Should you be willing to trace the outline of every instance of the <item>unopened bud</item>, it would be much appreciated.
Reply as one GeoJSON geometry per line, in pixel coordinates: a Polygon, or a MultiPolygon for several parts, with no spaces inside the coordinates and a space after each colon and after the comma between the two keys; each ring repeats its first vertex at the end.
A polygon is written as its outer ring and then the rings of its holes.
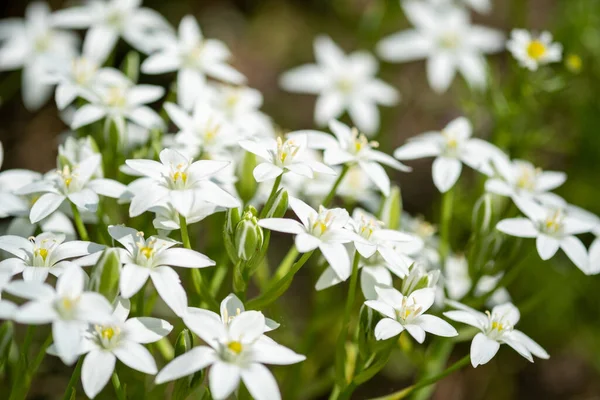
{"type": "Polygon", "coordinates": [[[265,208],[262,213],[262,217],[267,218],[280,218],[284,216],[287,211],[288,207],[289,197],[287,190],[282,188],[277,191],[275,196],[264,206],[265,208]]]}
{"type": "Polygon", "coordinates": [[[119,292],[119,280],[121,264],[118,251],[113,248],[107,248],[103,253],[93,271],[89,285],[91,290],[98,292],[106,297],[109,301],[113,301],[117,296],[119,292]]]}
{"type": "Polygon", "coordinates": [[[237,253],[237,257],[242,260],[247,261],[260,252],[264,240],[262,228],[258,224],[257,213],[253,206],[248,206],[244,212],[241,221],[236,225],[234,242],[237,253]]]}
{"type": "Polygon", "coordinates": [[[432,288],[436,285],[439,278],[440,270],[435,270],[427,272],[422,265],[416,263],[411,266],[409,275],[405,278],[402,284],[402,293],[406,296],[415,291],[419,289],[432,288]]]}
{"type": "Polygon", "coordinates": [[[379,220],[384,222],[386,227],[390,229],[399,229],[400,225],[400,219],[402,211],[402,202],[400,188],[394,185],[391,189],[389,196],[384,198],[382,202],[381,207],[379,214],[379,220]]]}
{"type": "Polygon", "coordinates": [[[230,259],[234,264],[238,261],[236,248],[234,242],[235,229],[241,218],[240,216],[241,210],[238,208],[232,208],[227,210],[225,223],[223,231],[223,239],[225,248],[230,259]]]}
{"type": "Polygon", "coordinates": [[[185,353],[190,350],[193,346],[193,337],[188,329],[183,329],[178,336],[175,343],[174,352],[174,356],[177,357],[185,353]]]}
{"type": "Polygon", "coordinates": [[[252,199],[256,193],[258,185],[253,175],[253,171],[257,164],[256,155],[250,152],[245,152],[242,161],[238,166],[237,175],[238,179],[235,185],[237,192],[244,203],[246,203],[252,199]]]}

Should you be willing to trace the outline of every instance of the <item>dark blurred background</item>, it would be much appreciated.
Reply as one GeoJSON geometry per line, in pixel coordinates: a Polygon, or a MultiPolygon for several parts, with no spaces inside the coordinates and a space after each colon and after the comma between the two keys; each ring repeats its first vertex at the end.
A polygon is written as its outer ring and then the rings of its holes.
{"type": "MultiPolygon", "coordinates": [[[[577,72],[560,63],[530,80],[531,75],[519,70],[508,52],[490,58],[494,91],[486,94],[471,93],[459,77],[447,94],[437,96],[427,86],[423,62],[396,65],[382,64],[380,76],[400,90],[403,102],[393,108],[382,108],[382,130],[378,139],[389,154],[409,137],[427,130],[438,129],[454,117],[465,114],[473,120],[478,136],[498,142],[515,157],[528,159],[546,169],[565,170],[570,180],[557,192],[573,203],[600,215],[600,0],[495,0],[490,15],[472,15],[477,22],[509,32],[514,27],[551,31],[565,47],[565,54],[575,54],[582,59],[582,68],[577,72]],[[543,83],[558,78],[559,89],[547,89],[543,83]]],[[[281,127],[289,130],[313,127],[314,97],[284,93],[277,86],[278,75],[291,67],[313,61],[312,42],[316,34],[326,33],[347,51],[359,49],[373,50],[375,43],[384,36],[409,26],[396,0],[148,0],[143,4],[160,12],[176,27],[183,15],[192,14],[198,19],[204,34],[225,41],[234,53],[233,64],[248,77],[249,84],[264,94],[264,110],[281,127]]],[[[531,266],[508,288],[523,316],[519,327],[546,348],[551,355],[550,360],[530,364],[508,348],[503,348],[492,362],[475,370],[468,368],[441,381],[432,397],[439,399],[600,399],[600,277],[586,277],[561,254],[545,264],[531,256],[531,266]]],[[[58,116],[53,101],[36,113],[26,112],[20,99],[18,73],[4,72],[0,74],[0,93],[6,94],[0,108],[0,138],[6,150],[4,169],[20,167],[44,172],[55,167],[57,136],[66,129],[58,116]]],[[[439,197],[431,181],[430,159],[412,163],[414,173],[394,176],[395,181],[401,185],[405,209],[414,214],[424,214],[428,220],[436,221],[439,197]]],[[[411,382],[412,373],[400,355],[380,375],[356,391],[354,398],[358,399],[387,394],[411,382]]],[[[457,252],[464,250],[471,210],[477,197],[477,177],[467,172],[461,183],[455,214],[455,232],[453,247],[457,252]]],[[[56,370],[41,370],[37,385],[33,385],[34,398],[54,398],[69,378],[65,368],[56,363],[56,370]]],[[[290,307],[300,307],[298,314],[302,316],[303,298],[311,292],[311,283],[300,278],[298,291],[286,300],[290,307]]],[[[7,0],[1,5],[2,17],[22,16],[28,1],[7,0]]],[[[166,75],[155,77],[142,76],[140,81],[165,85],[174,77],[166,75]]],[[[456,358],[468,352],[468,342],[456,347],[456,358]]],[[[50,1],[51,8],[58,9],[70,2],[50,1]]],[[[121,42],[118,55],[124,56],[128,48],[121,42]]]]}

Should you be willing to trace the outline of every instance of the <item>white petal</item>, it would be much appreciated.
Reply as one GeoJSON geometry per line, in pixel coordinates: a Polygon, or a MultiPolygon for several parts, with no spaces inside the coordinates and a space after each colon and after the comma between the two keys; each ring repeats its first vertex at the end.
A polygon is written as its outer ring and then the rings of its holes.
{"type": "Polygon", "coordinates": [[[253,346],[253,350],[255,353],[254,361],[264,364],[281,365],[290,365],[303,361],[307,358],[303,355],[298,354],[288,348],[273,342],[272,340],[258,340],[253,346]]]}
{"type": "Polygon", "coordinates": [[[422,315],[418,317],[418,322],[414,322],[416,323],[427,332],[431,333],[438,336],[449,337],[453,337],[458,335],[458,333],[454,327],[442,319],[438,317],[431,315],[422,315]]]}
{"type": "Polygon", "coordinates": [[[165,51],[166,52],[158,52],[150,55],[141,65],[141,71],[145,74],[161,74],[174,71],[178,69],[180,65],[180,61],[176,54],[165,51]]]}
{"type": "Polygon", "coordinates": [[[104,196],[114,198],[120,198],[127,189],[125,185],[117,181],[110,179],[96,179],[89,182],[87,186],[98,194],[104,196]]]}
{"type": "Polygon", "coordinates": [[[432,168],[433,176],[433,180],[435,185],[441,193],[444,193],[451,189],[457,181],[460,176],[462,168],[462,164],[458,159],[445,157],[439,157],[434,160],[432,168]]]}
{"type": "Polygon", "coordinates": [[[349,113],[352,120],[358,129],[368,135],[372,135],[376,133],[379,128],[380,122],[379,110],[374,103],[363,100],[354,100],[349,105],[349,113]]]}
{"type": "Polygon", "coordinates": [[[100,107],[92,104],[86,104],[77,110],[73,116],[73,119],[71,124],[71,128],[75,130],[104,118],[106,114],[106,111],[100,107]]]}
{"type": "Polygon", "coordinates": [[[384,318],[377,323],[374,333],[377,340],[386,340],[390,338],[394,337],[400,334],[405,328],[397,321],[393,319],[389,318],[384,318]]]}
{"type": "Polygon", "coordinates": [[[394,151],[394,157],[400,160],[409,160],[436,156],[440,154],[440,148],[437,142],[426,140],[414,140],[408,142],[394,151]]]}
{"type": "Polygon", "coordinates": [[[391,286],[392,284],[392,277],[388,269],[383,266],[370,267],[364,266],[361,271],[361,287],[363,294],[367,300],[377,300],[377,293],[375,290],[376,285],[391,286]]]}
{"type": "Polygon", "coordinates": [[[297,249],[299,253],[305,253],[313,250],[317,248],[321,244],[321,240],[307,233],[301,233],[296,236],[295,240],[295,244],[297,249]]]}
{"type": "Polygon", "coordinates": [[[155,260],[155,265],[176,266],[190,268],[201,268],[216,265],[215,261],[200,253],[195,251],[183,248],[172,248],[160,252],[155,260]]]}
{"type": "Polygon", "coordinates": [[[512,218],[508,219],[505,219],[501,221],[496,225],[496,229],[508,235],[519,237],[532,238],[538,236],[538,232],[531,220],[524,218],[512,218]]]}
{"type": "Polygon", "coordinates": [[[177,95],[178,103],[182,105],[186,109],[192,109],[195,101],[197,98],[199,93],[205,86],[205,76],[198,71],[185,68],[180,70],[177,76],[177,95]]]}
{"type": "Polygon", "coordinates": [[[560,244],[560,241],[556,239],[546,235],[541,235],[537,237],[536,244],[537,249],[538,253],[543,260],[547,260],[554,256],[559,248],[560,244]]]}
{"type": "Polygon", "coordinates": [[[139,291],[147,280],[150,274],[149,269],[145,268],[132,264],[125,264],[121,271],[121,274],[119,284],[121,295],[125,298],[130,298],[139,291]]]}
{"type": "Polygon", "coordinates": [[[342,114],[345,104],[345,100],[341,93],[337,92],[325,92],[317,98],[315,109],[315,121],[317,125],[322,126],[326,125],[329,121],[338,117],[342,114]]]}
{"type": "Polygon", "coordinates": [[[382,301],[376,300],[367,300],[364,304],[370,308],[371,308],[381,313],[382,315],[390,318],[395,319],[396,314],[394,308],[390,305],[382,301]]]}
{"type": "Polygon", "coordinates": [[[57,319],[58,315],[51,303],[44,301],[32,301],[34,302],[29,302],[19,308],[14,316],[14,320],[20,323],[34,325],[45,324],[57,319]]]}
{"type": "Polygon", "coordinates": [[[426,334],[424,329],[419,326],[411,324],[408,324],[404,326],[404,327],[415,340],[420,344],[424,342],[426,334]]]}
{"type": "Polygon", "coordinates": [[[361,161],[359,164],[360,168],[365,172],[372,181],[379,189],[386,198],[389,194],[390,188],[390,181],[388,176],[385,170],[382,166],[375,162],[368,162],[361,161]]]}
{"type": "Polygon", "coordinates": [[[269,218],[265,219],[262,219],[259,221],[259,225],[264,228],[280,232],[295,234],[305,233],[305,228],[297,221],[291,219],[281,218],[269,218]]]}
{"type": "Polygon", "coordinates": [[[581,240],[574,236],[567,236],[560,241],[560,247],[574,264],[586,274],[589,268],[588,263],[588,258],[587,251],[581,240]]]}
{"type": "Polygon", "coordinates": [[[130,318],[125,323],[125,328],[127,332],[127,339],[137,343],[147,344],[155,342],[159,340],[170,333],[173,328],[171,324],[164,320],[150,317],[139,317],[137,318],[130,318]]]}
{"type": "Polygon", "coordinates": [[[58,209],[65,199],[65,196],[63,195],[52,193],[46,193],[39,198],[35,203],[32,208],[30,214],[30,219],[31,223],[36,223],[40,221],[45,218],[58,209]]]}
{"type": "Polygon", "coordinates": [[[118,359],[130,368],[149,374],[157,374],[157,366],[150,352],[142,345],[131,341],[126,342],[112,351],[118,359]]]}
{"type": "Polygon", "coordinates": [[[427,75],[429,83],[432,89],[438,93],[445,92],[451,84],[456,72],[454,62],[451,55],[444,52],[432,55],[427,61],[427,75]]]}
{"type": "Polygon", "coordinates": [[[487,75],[485,58],[478,54],[469,53],[461,55],[458,59],[458,67],[468,84],[475,89],[483,89],[487,84],[487,75]]]}
{"type": "Polygon", "coordinates": [[[160,384],[180,378],[194,373],[214,363],[217,359],[215,351],[207,346],[200,346],[194,348],[173,360],[162,369],[156,377],[156,384],[160,384]]]}
{"type": "Polygon", "coordinates": [[[534,355],[538,357],[543,359],[547,359],[551,356],[537,343],[528,336],[522,332],[518,330],[513,330],[510,334],[513,338],[517,340],[521,343],[534,355]]]}
{"type": "Polygon", "coordinates": [[[233,364],[218,361],[212,365],[209,375],[209,385],[212,397],[216,400],[224,400],[238,387],[240,379],[240,371],[239,367],[233,364]]]}
{"type": "Polygon", "coordinates": [[[31,242],[25,238],[13,235],[4,235],[0,237],[0,249],[10,253],[22,259],[28,258],[28,254],[33,253],[33,246],[31,242]]]}
{"type": "Polygon", "coordinates": [[[478,333],[474,338],[472,342],[470,351],[471,359],[472,366],[475,368],[479,365],[487,364],[495,355],[500,347],[499,343],[489,338],[482,333],[478,333]]]}
{"type": "Polygon", "coordinates": [[[23,280],[28,282],[31,281],[44,282],[48,276],[50,268],[44,267],[26,267],[23,271],[23,280]]]}
{"type": "Polygon", "coordinates": [[[387,37],[380,41],[377,45],[377,53],[384,60],[392,62],[406,62],[426,58],[432,49],[431,40],[421,33],[415,30],[406,30],[387,37]]]}
{"type": "Polygon", "coordinates": [[[309,226],[310,222],[309,221],[311,217],[316,217],[317,213],[314,209],[300,199],[293,197],[289,197],[289,205],[300,220],[304,226],[309,226]]]}
{"type": "Polygon", "coordinates": [[[343,244],[335,243],[320,243],[319,248],[329,264],[340,278],[341,280],[347,280],[351,273],[351,268],[350,259],[346,250],[343,244]]]}
{"type": "Polygon", "coordinates": [[[331,267],[327,267],[323,272],[318,279],[317,283],[315,285],[315,289],[318,291],[326,289],[335,285],[342,281],[331,267]]]}
{"type": "Polygon", "coordinates": [[[67,365],[72,365],[77,359],[79,355],[79,350],[82,333],[82,324],[78,321],[68,321],[58,320],[53,323],[52,332],[54,343],[58,354],[62,361],[67,365]]]}
{"type": "Polygon", "coordinates": [[[537,177],[535,182],[536,190],[541,192],[550,191],[562,185],[566,180],[567,176],[564,172],[544,171],[537,177]]]}
{"type": "Polygon", "coordinates": [[[64,83],[57,86],[55,94],[55,100],[57,104],[58,109],[61,110],[65,108],[69,105],[74,101],[78,94],[76,87],[68,83],[64,83]]]}
{"type": "Polygon", "coordinates": [[[155,129],[164,127],[164,122],[158,114],[148,106],[137,106],[134,110],[127,114],[127,115],[133,122],[142,127],[149,129],[155,129]]]}
{"type": "Polygon", "coordinates": [[[69,200],[79,208],[84,209],[88,211],[95,212],[97,208],[99,202],[99,198],[97,194],[92,190],[87,188],[75,193],[72,193],[67,196],[69,200]]]}
{"type": "Polygon", "coordinates": [[[279,176],[284,172],[281,168],[274,165],[268,162],[264,162],[256,166],[253,171],[253,175],[256,181],[259,182],[269,181],[279,176]]]}
{"type": "Polygon", "coordinates": [[[483,313],[478,313],[482,315],[475,314],[467,311],[461,310],[451,310],[453,311],[444,312],[443,315],[452,320],[466,324],[477,328],[482,329],[485,324],[487,318],[483,313]]]}
{"type": "Polygon", "coordinates": [[[114,355],[108,351],[101,350],[97,349],[90,352],[86,355],[82,365],[81,374],[82,385],[86,396],[92,399],[106,386],[114,370],[116,359],[114,355]]]}
{"type": "Polygon", "coordinates": [[[231,337],[245,343],[251,343],[260,337],[264,333],[265,319],[262,313],[257,311],[247,311],[235,317],[229,326],[229,333],[231,337]]]}
{"type": "Polygon", "coordinates": [[[152,270],[150,274],[153,283],[160,296],[163,300],[176,315],[181,316],[186,312],[187,304],[187,297],[185,291],[182,286],[178,275],[171,267],[159,267],[152,270]]]}
{"type": "Polygon", "coordinates": [[[280,400],[281,397],[277,383],[273,375],[267,367],[257,363],[253,363],[242,370],[241,377],[246,387],[253,398],[257,400],[280,400]]]}
{"type": "Polygon", "coordinates": [[[285,90],[293,92],[308,93],[320,93],[325,88],[328,83],[328,80],[321,67],[312,64],[297,67],[289,71],[282,75],[279,81],[279,85],[285,90]]]}

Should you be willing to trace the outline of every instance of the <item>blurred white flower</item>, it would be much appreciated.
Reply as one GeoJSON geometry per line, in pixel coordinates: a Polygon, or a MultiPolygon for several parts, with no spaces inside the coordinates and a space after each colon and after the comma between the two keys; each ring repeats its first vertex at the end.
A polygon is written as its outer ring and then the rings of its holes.
{"type": "Polygon", "coordinates": [[[82,269],[77,265],[71,264],[66,268],[57,281],[55,289],[49,285],[38,281],[14,281],[7,285],[5,289],[9,294],[31,300],[19,308],[14,315],[14,320],[20,323],[34,325],[52,323],[52,334],[57,354],[65,364],[70,365],[74,363],[80,354],[83,333],[89,324],[101,324],[110,323],[112,307],[105,297],[98,293],[84,291],[86,276],[82,269]]]}
{"type": "Polygon", "coordinates": [[[46,80],[46,74],[49,68],[63,60],[72,58],[75,53],[78,42],[77,36],[72,33],[55,29],[56,18],[51,12],[47,4],[42,2],[33,2],[26,8],[24,20],[8,20],[0,21],[2,33],[0,45],[0,70],[12,70],[22,68],[22,94],[25,107],[30,110],[36,110],[46,103],[52,93],[52,84],[46,80]]]}
{"type": "MultiPolygon", "coordinates": [[[[460,5],[465,5],[463,6],[469,7],[478,13],[487,14],[491,11],[492,7],[492,0],[433,0],[429,0],[430,3],[440,7],[451,5],[453,4],[453,1],[460,5]]],[[[419,0],[412,0],[417,1],[419,0]]]]}
{"type": "Polygon", "coordinates": [[[36,181],[17,190],[15,194],[24,195],[39,193],[45,193],[31,206],[30,219],[32,223],[38,222],[58,209],[66,199],[80,209],[95,212],[99,202],[99,195],[118,199],[126,188],[123,184],[111,179],[92,179],[93,174],[97,171],[102,159],[99,154],[95,154],[72,167],[65,164],[62,169],[40,181],[36,181]]]}
{"type": "Polygon", "coordinates": [[[129,298],[138,292],[150,277],[160,296],[176,315],[180,316],[184,314],[187,307],[187,297],[178,275],[172,268],[174,266],[186,268],[203,268],[215,265],[215,262],[199,252],[183,248],[171,248],[179,243],[169,239],[152,236],[145,240],[143,233],[128,227],[112,225],[108,229],[110,236],[124,246],[124,249],[119,249],[120,261],[124,265],[120,275],[119,284],[121,295],[125,298],[129,298]]]}
{"type": "Polygon", "coordinates": [[[590,274],[587,251],[581,240],[574,235],[590,232],[594,229],[594,224],[566,215],[560,208],[544,207],[530,199],[516,198],[515,202],[521,211],[525,214],[527,218],[512,218],[501,220],[496,227],[499,231],[512,236],[527,238],[536,238],[536,245],[538,253],[543,260],[547,260],[554,256],[560,247],[574,264],[586,274],[590,274]]]}
{"type": "MultiPolygon", "coordinates": [[[[168,232],[180,229],[180,216],[176,209],[168,202],[165,204],[152,207],[147,211],[155,213],[155,217],[153,220],[153,225],[156,229],[168,232]]],[[[186,224],[192,224],[198,222],[211,215],[217,212],[221,212],[227,209],[214,204],[202,201],[199,201],[194,203],[188,216],[186,216],[186,224]]]]}
{"type": "Polygon", "coordinates": [[[474,88],[484,88],[487,83],[486,61],[482,54],[500,52],[504,47],[504,35],[499,31],[489,28],[471,24],[467,10],[450,6],[439,8],[429,3],[418,1],[404,1],[402,5],[407,17],[416,28],[394,34],[380,41],[377,47],[377,52],[382,59],[391,62],[406,62],[421,59],[427,59],[427,75],[429,84],[433,90],[439,93],[446,91],[452,82],[457,71],[461,73],[469,85],[474,88]]]}
{"type": "Polygon", "coordinates": [[[193,16],[187,15],[180,21],[178,38],[168,32],[161,38],[160,48],[143,62],[141,66],[141,71],[147,74],[160,74],[168,72],[177,71],[177,93],[178,103],[184,108],[188,110],[192,108],[199,93],[205,88],[206,76],[234,84],[241,84],[245,83],[245,77],[226,63],[232,54],[224,43],[218,40],[204,38],[196,20],[193,16]]]}
{"type": "Polygon", "coordinates": [[[153,160],[135,159],[126,160],[127,166],[145,177],[135,182],[135,186],[130,184],[129,188],[134,190],[129,211],[132,217],[137,216],[153,207],[163,205],[168,202],[184,217],[193,215],[195,206],[198,202],[202,201],[229,208],[238,207],[240,201],[209,179],[228,166],[228,161],[201,160],[193,162],[193,160],[172,149],[163,149],[160,154],[161,163],[153,160]]]}
{"type": "Polygon", "coordinates": [[[82,346],[82,352],[87,353],[83,361],[81,372],[82,385],[86,396],[93,399],[107,384],[114,370],[117,359],[130,368],[148,374],[157,374],[156,362],[149,351],[142,344],[154,343],[170,333],[173,326],[164,320],[150,317],[128,318],[130,308],[130,301],[125,299],[119,299],[112,314],[112,320],[108,323],[101,325],[96,324],[89,327],[84,334],[82,346]]]}
{"type": "Polygon", "coordinates": [[[374,134],[379,129],[380,121],[377,105],[393,106],[399,101],[399,95],[395,89],[381,80],[375,77],[378,69],[378,62],[372,55],[364,51],[360,51],[347,55],[327,36],[318,36],[314,42],[314,50],[317,64],[308,64],[293,69],[285,73],[280,80],[280,85],[286,90],[296,92],[318,94],[315,110],[315,120],[318,125],[323,126],[333,119],[339,118],[343,112],[347,110],[354,124],[362,131],[370,135],[374,134]]]}
{"type": "Polygon", "coordinates": [[[341,208],[327,209],[321,206],[318,212],[299,199],[290,198],[288,203],[301,222],[295,220],[283,218],[269,218],[260,220],[259,225],[264,228],[276,231],[295,234],[295,244],[298,252],[303,253],[309,252],[319,248],[321,252],[335,273],[342,281],[347,279],[351,273],[351,263],[344,244],[357,240],[364,241],[359,235],[345,228],[350,218],[347,211],[341,208]]]}
{"type": "Polygon", "coordinates": [[[506,45],[507,48],[520,65],[533,71],[537,70],[539,66],[551,63],[558,62],[562,59],[562,44],[552,42],[552,34],[549,32],[544,32],[536,37],[526,30],[520,29],[515,29],[511,31],[511,36],[506,45]]]}
{"type": "Polygon", "coordinates": [[[369,141],[365,135],[359,132],[356,128],[352,128],[336,120],[329,121],[329,127],[335,136],[316,131],[301,131],[296,134],[289,134],[293,137],[307,136],[308,148],[324,150],[324,162],[329,165],[344,165],[351,166],[358,165],[380,190],[384,196],[388,196],[390,189],[390,180],[385,170],[380,164],[402,171],[410,171],[411,169],[383,152],[376,150],[379,144],[374,141],[369,141]]]}
{"type": "Polygon", "coordinates": [[[164,367],[155,378],[157,384],[180,378],[210,366],[208,381],[211,394],[215,400],[225,400],[239,385],[241,379],[253,398],[260,400],[280,400],[281,396],[275,379],[271,373],[263,364],[288,365],[303,361],[306,357],[298,354],[263,335],[266,328],[264,315],[257,311],[248,311],[242,312],[226,325],[212,315],[203,313],[199,312],[194,313],[193,320],[187,320],[189,328],[210,346],[199,346],[176,358],[164,367]]]}
{"type": "MultiPolygon", "coordinates": [[[[307,148],[307,138],[303,135],[296,135],[296,137],[291,137],[284,142],[279,136],[277,139],[267,138],[256,140],[248,140],[240,141],[239,144],[243,149],[260,157],[263,161],[254,168],[253,175],[257,182],[261,182],[274,179],[287,172],[291,172],[307,178],[313,178],[314,173],[321,173],[325,174],[336,175],[336,172],[329,167],[320,162],[304,156],[304,152],[307,148]]],[[[293,131],[290,135],[294,135],[293,131]]]]}
{"type": "Polygon", "coordinates": [[[498,173],[497,176],[487,180],[485,186],[486,191],[504,196],[533,198],[540,201],[547,200],[553,201],[556,195],[548,192],[562,185],[566,181],[567,176],[564,172],[552,171],[545,171],[540,168],[536,167],[528,161],[516,159],[512,161],[507,158],[498,157],[493,160],[493,166],[498,173]]]}
{"type": "Polygon", "coordinates": [[[503,153],[493,145],[483,140],[476,138],[472,138],[472,126],[469,120],[463,117],[459,117],[447,124],[445,128],[440,131],[427,132],[413,138],[409,142],[395,150],[394,157],[403,160],[417,159],[427,157],[435,157],[432,168],[433,181],[438,190],[443,193],[451,189],[455,184],[460,176],[463,163],[478,171],[487,175],[492,175],[491,160],[499,157],[503,157],[503,153]]]}
{"type": "Polygon", "coordinates": [[[74,112],[71,128],[75,130],[104,118],[116,123],[120,134],[125,136],[126,125],[124,121],[128,120],[142,127],[150,129],[164,127],[164,122],[156,112],[146,105],[156,101],[164,95],[164,88],[152,85],[134,85],[127,77],[117,70],[106,68],[102,74],[102,79],[95,83],[93,90],[95,95],[89,104],[85,104],[74,112]]]}
{"type": "Polygon", "coordinates": [[[24,281],[45,281],[49,273],[55,276],[60,276],[68,266],[72,264],[73,259],[102,251],[104,246],[86,241],[65,241],[65,235],[46,232],[28,239],[22,237],[10,235],[0,236],[0,248],[16,256],[15,258],[9,258],[0,262],[0,266],[10,269],[13,276],[22,272],[24,281]]]}
{"type": "Polygon", "coordinates": [[[428,288],[416,290],[406,297],[392,287],[379,287],[375,288],[378,295],[378,300],[367,300],[364,304],[382,314],[384,318],[378,322],[375,328],[375,336],[377,340],[386,340],[396,336],[405,330],[419,343],[423,343],[427,332],[438,336],[451,337],[459,335],[455,328],[441,318],[425,313],[434,303],[435,295],[434,289],[428,288]]]}
{"type": "Polygon", "coordinates": [[[514,329],[520,318],[519,310],[512,303],[507,303],[495,306],[491,312],[483,313],[457,302],[449,302],[449,304],[458,309],[443,313],[448,318],[477,328],[482,331],[476,334],[472,341],[470,350],[471,362],[474,368],[487,363],[495,356],[501,344],[507,344],[529,361],[533,363],[533,355],[543,359],[548,359],[549,355],[542,347],[521,331],[514,329]]]}
{"type": "Polygon", "coordinates": [[[237,131],[233,125],[225,118],[224,113],[214,108],[211,104],[204,101],[196,101],[191,114],[190,114],[178,105],[171,103],[166,103],[164,107],[170,118],[180,130],[174,137],[174,144],[185,154],[192,156],[198,156],[202,154],[203,158],[213,159],[221,157],[231,157],[229,153],[230,148],[237,145],[238,140],[237,131]]]}
{"type": "Polygon", "coordinates": [[[83,54],[94,54],[97,60],[103,60],[107,58],[121,37],[133,47],[145,53],[149,53],[156,49],[158,38],[172,30],[167,21],[156,11],[141,6],[142,0],[97,0],[87,2],[83,5],[64,9],[55,13],[55,25],[63,27],[77,29],[89,28],[84,41],[83,54]]]}

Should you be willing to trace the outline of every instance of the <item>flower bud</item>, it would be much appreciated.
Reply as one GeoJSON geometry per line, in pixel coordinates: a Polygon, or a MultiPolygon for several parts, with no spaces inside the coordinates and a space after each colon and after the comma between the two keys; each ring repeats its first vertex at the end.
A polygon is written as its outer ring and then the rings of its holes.
{"type": "Polygon", "coordinates": [[[282,188],[277,191],[275,196],[265,205],[263,210],[261,216],[265,218],[280,218],[284,216],[287,211],[288,207],[288,203],[289,197],[287,190],[282,188]]]}
{"type": "Polygon", "coordinates": [[[259,253],[263,243],[263,233],[262,229],[258,224],[257,213],[255,208],[249,205],[244,212],[241,220],[237,225],[235,229],[235,235],[234,240],[237,257],[242,260],[247,261],[251,259],[255,255],[259,253]]]}
{"type": "Polygon", "coordinates": [[[235,185],[238,193],[243,202],[246,203],[252,199],[256,193],[258,185],[253,175],[253,171],[257,164],[256,155],[250,152],[245,152],[242,162],[239,164],[237,174],[238,179],[235,185]]]}
{"type": "Polygon", "coordinates": [[[435,270],[427,272],[421,264],[414,263],[411,268],[408,276],[403,280],[401,291],[406,296],[418,289],[430,288],[435,287],[439,278],[440,272],[439,270],[435,270]]]}
{"type": "Polygon", "coordinates": [[[487,232],[492,228],[491,224],[493,213],[493,209],[492,194],[488,193],[479,198],[474,207],[472,217],[473,231],[476,232],[483,233],[487,232]]]}
{"type": "Polygon", "coordinates": [[[399,229],[400,225],[400,218],[402,211],[402,202],[400,188],[394,185],[391,189],[389,196],[383,199],[380,210],[379,215],[379,220],[384,222],[386,227],[390,229],[399,229]]]}
{"type": "Polygon", "coordinates": [[[224,245],[230,259],[234,264],[238,261],[236,248],[234,242],[235,228],[242,218],[240,217],[241,209],[239,208],[232,208],[227,210],[226,215],[225,225],[223,231],[223,235],[224,245]]]}
{"type": "Polygon", "coordinates": [[[95,267],[92,273],[89,284],[90,290],[98,292],[106,297],[111,302],[116,298],[119,292],[119,280],[121,265],[118,251],[113,248],[107,248],[103,253],[95,267]]]}
{"type": "Polygon", "coordinates": [[[193,337],[188,329],[182,329],[176,340],[175,345],[174,352],[174,356],[177,357],[185,353],[190,350],[193,346],[193,337]]]}

